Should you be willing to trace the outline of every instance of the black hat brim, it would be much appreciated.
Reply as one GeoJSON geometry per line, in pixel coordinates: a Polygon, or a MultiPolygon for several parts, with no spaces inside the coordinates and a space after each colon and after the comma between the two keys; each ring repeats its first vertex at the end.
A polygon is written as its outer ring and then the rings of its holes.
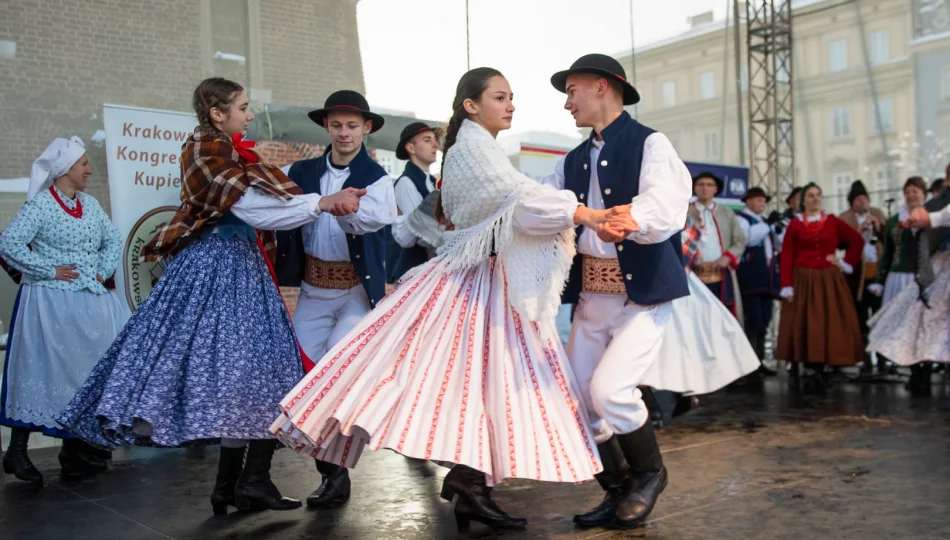
{"type": "Polygon", "coordinates": [[[571,74],[584,73],[598,75],[621,83],[623,88],[623,105],[634,105],[640,101],[640,95],[633,85],[612,72],[602,69],[591,67],[586,67],[557,72],[551,78],[552,85],[560,92],[566,93],[566,80],[571,74]]]}
{"type": "Polygon", "coordinates": [[[314,110],[309,112],[308,117],[319,126],[324,127],[324,121],[330,112],[345,112],[361,114],[365,118],[372,121],[372,127],[370,133],[374,133],[378,131],[383,127],[385,120],[381,115],[365,110],[351,107],[335,106],[314,110]]]}
{"type": "MultiPolygon", "coordinates": [[[[754,196],[764,196],[767,203],[771,201],[772,197],[768,195],[761,194],[757,194],[754,196]]],[[[745,203],[749,197],[748,193],[741,198],[741,202],[745,203]]]]}
{"type": "Polygon", "coordinates": [[[405,147],[405,145],[417,135],[421,133],[430,132],[435,132],[431,127],[427,129],[422,129],[413,133],[406,137],[401,139],[400,140],[396,149],[395,154],[398,160],[409,160],[410,158],[409,154],[405,147]]]}

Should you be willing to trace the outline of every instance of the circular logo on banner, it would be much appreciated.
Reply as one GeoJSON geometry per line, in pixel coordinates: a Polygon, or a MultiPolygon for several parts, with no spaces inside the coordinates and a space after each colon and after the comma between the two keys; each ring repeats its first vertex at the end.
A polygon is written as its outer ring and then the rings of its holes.
{"type": "Polygon", "coordinates": [[[746,191],[746,182],[741,179],[729,179],[728,189],[729,193],[736,198],[740,198],[745,195],[746,191]]]}
{"type": "Polygon", "coordinates": [[[168,261],[167,259],[159,262],[140,262],[139,256],[142,249],[172,217],[177,210],[176,206],[161,206],[146,213],[135,223],[130,232],[125,247],[123,260],[125,275],[125,282],[126,296],[131,310],[136,310],[142,303],[157,283],[168,261]]]}

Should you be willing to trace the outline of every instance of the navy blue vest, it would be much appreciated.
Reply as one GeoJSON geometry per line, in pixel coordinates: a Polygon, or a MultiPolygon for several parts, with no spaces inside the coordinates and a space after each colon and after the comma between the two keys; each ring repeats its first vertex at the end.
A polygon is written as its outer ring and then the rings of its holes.
{"type": "MultiPolygon", "coordinates": [[[[398,257],[390,270],[389,281],[395,282],[411,269],[427,262],[429,258],[427,250],[421,246],[417,245],[412,247],[404,249],[400,248],[398,257]]],[[[429,174],[414,164],[413,162],[409,161],[406,166],[402,176],[396,183],[403,181],[403,177],[411,181],[418,192],[424,198],[430,194],[427,182],[429,174]]],[[[395,247],[399,248],[398,243],[395,247]]]]}
{"type": "MultiPolygon", "coordinates": [[[[759,245],[747,247],[743,254],[736,271],[736,275],[742,295],[778,295],[780,289],[779,285],[777,260],[773,255],[770,260],[766,252],[765,241],[759,245]]],[[[759,219],[748,215],[743,212],[736,212],[737,217],[746,221],[751,225],[764,222],[759,219]]]]}
{"type": "MultiPolygon", "coordinates": [[[[597,164],[590,164],[590,151],[594,133],[589,139],[567,154],[564,166],[565,188],[574,192],[580,202],[584,202],[589,195],[591,173],[588,167],[596,165],[603,200],[606,208],[627,204],[639,193],[641,165],[645,141],[654,130],[641,125],[625,112],[602,131],[604,143],[597,164]]],[[[637,304],[648,305],[666,302],[689,294],[683,260],[680,234],[676,233],[669,240],[655,244],[641,244],[626,239],[616,244],[619,263],[624,276],[628,298],[637,304]]],[[[582,270],[581,256],[579,252],[574,261],[562,299],[563,303],[576,303],[581,292],[582,270]]],[[[577,227],[578,240],[583,229],[577,227]]]]}
{"type": "MultiPolygon", "coordinates": [[[[385,265],[385,236],[382,231],[360,235],[346,234],[349,255],[373,308],[385,295],[386,276],[385,265]]],[[[276,269],[279,286],[299,287],[303,280],[305,269],[305,256],[302,231],[298,228],[290,231],[279,231],[276,269]]],[[[318,158],[298,161],[291,166],[288,175],[306,194],[315,193],[320,194],[320,181],[327,169],[328,156],[332,150],[328,147],[325,154],[318,158]]],[[[366,188],[386,175],[385,170],[370,157],[364,145],[357,156],[349,164],[350,175],[342,187],[366,188]]]]}
{"type": "MultiPolygon", "coordinates": [[[[429,174],[410,161],[409,160],[403,172],[403,177],[407,177],[413,184],[423,199],[430,194],[430,191],[427,184],[427,180],[429,179],[429,174]]],[[[402,177],[396,182],[401,181],[402,177]]]]}

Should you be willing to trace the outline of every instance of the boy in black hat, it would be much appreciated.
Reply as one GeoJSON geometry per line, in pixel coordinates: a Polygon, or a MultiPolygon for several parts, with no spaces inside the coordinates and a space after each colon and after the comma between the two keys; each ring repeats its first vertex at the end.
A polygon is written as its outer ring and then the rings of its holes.
{"type": "MultiPolygon", "coordinates": [[[[744,318],[744,330],[761,363],[765,355],[765,340],[768,328],[772,320],[773,300],[779,296],[780,286],[773,234],[774,230],[765,212],[770,198],[762,188],[754,187],[748,190],[742,200],[747,206],[737,213],[738,224],[746,239],[746,249],[742,256],[736,273],[741,293],[744,318]]],[[[772,376],[777,373],[762,364],[758,374],[772,376]]]]}
{"type": "MultiPolygon", "coordinates": [[[[861,180],[856,180],[852,185],[847,197],[850,208],[837,216],[861,234],[865,242],[862,264],[855,268],[851,274],[845,276],[854,299],[864,345],[866,345],[869,330],[867,322],[871,315],[881,307],[881,298],[867,291],[867,287],[873,285],[877,276],[877,263],[883,254],[883,236],[886,217],[880,209],[871,207],[867,190],[861,180]]],[[[864,373],[870,373],[872,369],[870,353],[865,353],[864,373]]]]}
{"type": "Polygon", "coordinates": [[[416,236],[403,225],[408,216],[419,206],[428,195],[436,189],[435,178],[428,172],[431,165],[436,161],[439,144],[433,129],[423,122],[415,122],[408,125],[402,132],[396,152],[396,158],[408,161],[402,174],[395,184],[395,195],[400,217],[393,228],[393,235],[402,249],[394,267],[390,270],[389,280],[395,282],[410,269],[427,261],[429,257],[426,247],[418,244],[416,236]]]}
{"type": "MultiPolygon", "coordinates": [[[[355,91],[343,90],[329,95],[323,108],[309,112],[309,118],[329,132],[331,143],[322,157],[298,161],[283,170],[306,193],[331,194],[348,188],[367,189],[358,211],[339,218],[324,212],[315,223],[278,235],[277,279],[281,286],[301,287],[293,321],[302,349],[316,363],[364,316],[384,297],[386,284],[385,259],[385,236],[379,231],[393,222],[397,214],[393,184],[385,170],[370,157],[363,142],[363,137],[382,128],[384,119],[371,111],[364,97],[355,91]]],[[[344,503],[350,496],[350,483],[347,468],[317,460],[317,467],[323,477],[322,485],[306,500],[310,508],[330,507],[344,503]]]]}
{"type": "Polygon", "coordinates": [[[592,127],[592,136],[558,162],[554,174],[543,181],[556,188],[572,190],[579,201],[594,209],[624,208],[622,223],[596,231],[578,227],[576,255],[562,301],[577,304],[567,351],[585,402],[605,468],[596,478],[607,494],[602,503],[589,512],[574,517],[575,524],[586,527],[609,525],[625,528],[638,526],[647,518],[667,483],[667,473],[639,386],[657,359],[666,324],[672,315],[672,300],[689,295],[680,239],[690,196],[690,176],[666,136],[638,123],[623,108],[639,102],[639,93],[627,80],[622,66],[610,56],[595,54],[582,57],[567,70],[555,74],[550,80],[556,89],[568,95],[564,108],[570,111],[578,127],[592,127]]]}

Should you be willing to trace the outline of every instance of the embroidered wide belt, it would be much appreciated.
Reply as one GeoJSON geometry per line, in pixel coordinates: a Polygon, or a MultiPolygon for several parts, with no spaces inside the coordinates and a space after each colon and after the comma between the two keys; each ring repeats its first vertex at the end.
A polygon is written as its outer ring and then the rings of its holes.
{"type": "Polygon", "coordinates": [[[723,279],[723,272],[712,263],[706,262],[702,262],[695,265],[693,269],[697,277],[704,283],[708,284],[721,282],[723,279]]]}
{"type": "Polygon", "coordinates": [[[877,277],[878,273],[878,262],[864,262],[864,277],[865,281],[873,280],[877,277]]]}
{"type": "Polygon", "coordinates": [[[584,256],[582,267],[582,292],[608,294],[627,294],[622,272],[617,259],[608,259],[584,256]]]}
{"type": "Polygon", "coordinates": [[[326,289],[338,289],[345,290],[359,285],[360,281],[357,273],[352,263],[345,261],[332,262],[324,261],[314,257],[307,256],[304,282],[311,286],[326,289]]]}

